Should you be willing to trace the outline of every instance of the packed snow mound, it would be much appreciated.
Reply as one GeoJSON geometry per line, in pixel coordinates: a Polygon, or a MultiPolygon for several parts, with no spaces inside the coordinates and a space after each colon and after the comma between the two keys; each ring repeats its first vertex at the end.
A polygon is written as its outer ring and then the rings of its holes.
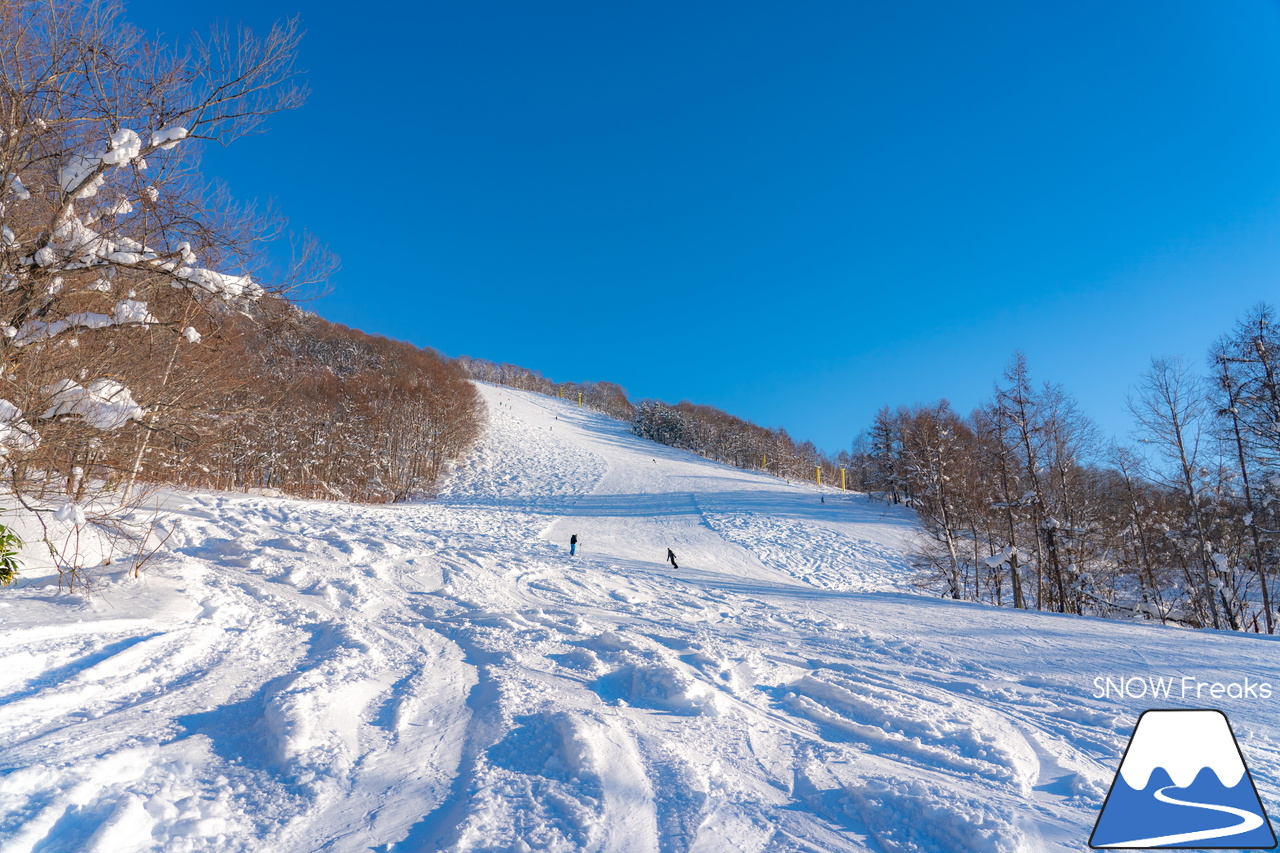
{"type": "MultiPolygon", "coordinates": [[[[0,851],[17,851],[593,851],[655,853],[767,851],[1075,851],[1083,848],[1144,700],[1095,695],[1095,679],[1151,673],[1280,682],[1271,639],[1002,610],[913,595],[900,545],[917,530],[910,513],[846,493],[740,471],[635,438],[622,423],[555,399],[482,386],[491,421],[484,439],[431,504],[360,506],[208,493],[164,495],[166,544],[135,580],[119,558],[96,569],[92,596],[61,595],[34,569],[0,596],[0,851]]],[[[1227,709],[1265,799],[1280,773],[1274,712],[1267,703],[1232,700],[1227,709]]],[[[10,421],[8,442],[21,442],[21,423],[10,421]]]]}

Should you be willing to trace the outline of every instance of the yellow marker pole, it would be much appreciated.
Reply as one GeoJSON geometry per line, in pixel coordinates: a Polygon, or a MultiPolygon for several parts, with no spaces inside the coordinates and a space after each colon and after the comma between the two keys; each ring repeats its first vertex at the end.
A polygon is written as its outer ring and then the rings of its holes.
{"type": "Polygon", "coordinates": [[[841,487],[842,491],[846,491],[845,478],[846,472],[844,468],[841,468],[841,487]]]}
{"type": "Polygon", "coordinates": [[[559,388],[557,389],[558,393],[558,398],[563,399],[563,388],[559,388]]]}
{"type": "Polygon", "coordinates": [[[578,407],[581,407],[582,403],[582,399],[583,395],[582,392],[579,392],[578,397],[578,407]]]}
{"type": "Polygon", "coordinates": [[[820,487],[822,483],[821,478],[821,469],[819,466],[816,470],[816,476],[817,483],[820,487]]]}
{"type": "Polygon", "coordinates": [[[767,455],[763,455],[762,458],[762,466],[767,472],[767,455]]]}

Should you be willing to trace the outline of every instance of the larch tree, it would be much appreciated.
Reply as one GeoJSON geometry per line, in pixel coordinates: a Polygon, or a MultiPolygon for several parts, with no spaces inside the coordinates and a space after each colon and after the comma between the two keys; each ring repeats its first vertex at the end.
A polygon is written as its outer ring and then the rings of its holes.
{"type": "Polygon", "coordinates": [[[1222,625],[1215,580],[1216,568],[1203,499],[1205,468],[1202,460],[1207,399],[1203,382],[1179,359],[1153,359],[1151,367],[1142,378],[1137,396],[1130,400],[1130,409],[1138,423],[1144,441],[1154,448],[1159,461],[1152,471],[1179,492],[1184,506],[1186,524],[1180,534],[1191,544],[1188,570],[1195,568],[1194,584],[1199,588],[1198,604],[1205,611],[1209,624],[1216,628],[1222,625]]]}

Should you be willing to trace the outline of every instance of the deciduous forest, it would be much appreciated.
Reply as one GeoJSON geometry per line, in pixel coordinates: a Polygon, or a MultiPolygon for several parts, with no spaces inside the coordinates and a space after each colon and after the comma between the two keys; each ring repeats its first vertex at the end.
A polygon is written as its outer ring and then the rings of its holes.
{"type": "Polygon", "coordinates": [[[1280,337],[1272,307],[1259,304],[1215,344],[1201,371],[1182,360],[1155,358],[1128,400],[1134,427],[1132,443],[1106,443],[1066,390],[1054,383],[1035,383],[1024,355],[1015,355],[988,401],[967,415],[955,412],[947,401],[880,410],[849,456],[859,487],[916,509],[929,535],[915,555],[925,584],[952,598],[1078,614],[1138,616],[1169,623],[1274,633],[1276,574],[1280,539],[1280,337]]]}

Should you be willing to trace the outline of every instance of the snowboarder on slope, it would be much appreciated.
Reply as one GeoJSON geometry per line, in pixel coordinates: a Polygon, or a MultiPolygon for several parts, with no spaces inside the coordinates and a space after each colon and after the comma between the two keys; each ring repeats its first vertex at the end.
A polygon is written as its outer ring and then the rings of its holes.
{"type": "Polygon", "coordinates": [[[668,547],[667,557],[666,559],[671,563],[672,567],[678,569],[678,566],[676,562],[676,557],[673,551],[668,547]]]}
{"type": "Polygon", "coordinates": [[[575,555],[578,538],[576,534],[572,534],[570,540],[570,552],[571,556],[575,555]]]}

